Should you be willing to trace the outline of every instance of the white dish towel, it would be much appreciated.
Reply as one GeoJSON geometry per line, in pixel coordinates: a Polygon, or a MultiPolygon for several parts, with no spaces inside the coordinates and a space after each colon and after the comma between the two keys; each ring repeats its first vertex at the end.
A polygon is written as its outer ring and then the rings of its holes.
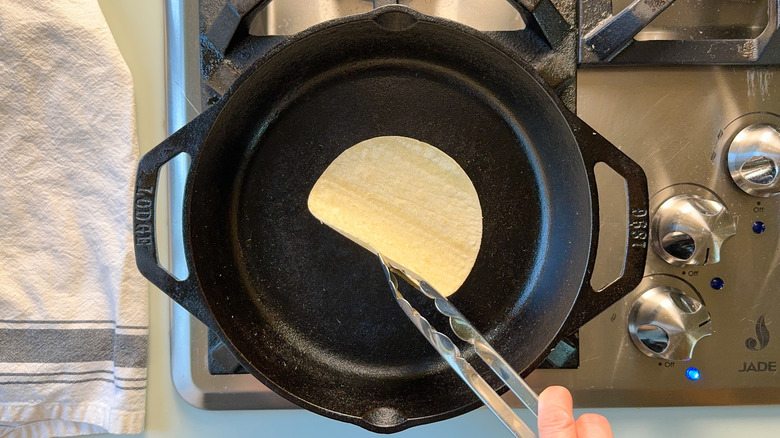
{"type": "Polygon", "coordinates": [[[109,30],[96,0],[1,0],[0,5],[0,437],[49,437],[105,433],[140,433],[144,427],[147,339],[148,335],[147,284],[135,268],[131,236],[131,204],[137,149],[131,76],[109,30]]]}

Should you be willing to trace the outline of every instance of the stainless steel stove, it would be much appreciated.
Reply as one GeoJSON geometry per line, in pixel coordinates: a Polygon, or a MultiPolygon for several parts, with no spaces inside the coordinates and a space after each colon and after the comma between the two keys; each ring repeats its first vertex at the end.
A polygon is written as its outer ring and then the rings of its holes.
{"type": "MultiPolygon", "coordinates": [[[[647,172],[651,197],[650,229],[626,229],[626,210],[623,180],[606,167],[597,170],[602,230],[593,284],[605,285],[618,276],[628,233],[650,233],[651,240],[645,278],[639,287],[559,345],[544,364],[527,379],[538,390],[556,383],[570,388],[580,407],[780,404],[780,324],[780,195],[780,120],[780,41],[778,0],[578,0],[516,1],[529,7],[523,15],[508,0],[411,0],[399,2],[352,0],[199,1],[167,0],[168,80],[168,126],[171,133],[219,98],[246,66],[283,37],[325,20],[366,11],[385,3],[400,3],[426,13],[452,19],[496,35],[540,26],[543,42],[565,49],[531,56],[531,61],[580,117],[641,165],[647,172]],[[568,33],[566,24],[580,30],[568,33]],[[551,25],[550,17],[564,19],[551,25]]],[[[207,328],[172,303],[172,375],[176,387],[187,402],[205,409],[273,409],[295,407],[246,374],[207,328]]],[[[167,170],[170,218],[169,269],[178,277],[186,277],[181,238],[181,200],[188,159],[183,155],[171,161],[167,170]]]]}

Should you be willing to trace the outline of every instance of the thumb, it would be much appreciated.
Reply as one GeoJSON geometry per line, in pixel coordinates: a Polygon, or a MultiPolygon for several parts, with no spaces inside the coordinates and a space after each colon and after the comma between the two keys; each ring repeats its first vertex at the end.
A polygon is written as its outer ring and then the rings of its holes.
{"type": "Polygon", "coordinates": [[[572,398],[568,390],[559,386],[550,386],[539,395],[538,420],[539,438],[577,438],[577,432],[572,411],[573,405],[572,398]]]}

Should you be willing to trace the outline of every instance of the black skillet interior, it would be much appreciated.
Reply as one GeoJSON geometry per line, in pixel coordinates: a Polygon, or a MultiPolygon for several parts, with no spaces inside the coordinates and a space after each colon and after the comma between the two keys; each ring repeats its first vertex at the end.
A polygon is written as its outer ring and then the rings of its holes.
{"type": "MultiPolygon", "coordinates": [[[[478,406],[474,397],[394,304],[376,257],[319,222],[307,210],[307,197],[316,179],[344,149],[375,136],[401,135],[427,142],[455,159],[474,182],[483,211],[483,239],[474,270],[451,300],[518,370],[528,370],[542,359],[568,315],[584,280],[591,245],[592,209],[588,173],[571,130],[548,91],[514,59],[481,34],[458,25],[415,14],[416,19],[384,13],[378,20],[352,18],[298,37],[266,59],[235,90],[217,118],[193,164],[185,207],[186,234],[193,271],[224,338],[251,372],[282,395],[316,412],[384,432],[453,416],[478,406]]],[[[448,325],[422,300],[415,302],[439,329],[448,325]]]]}

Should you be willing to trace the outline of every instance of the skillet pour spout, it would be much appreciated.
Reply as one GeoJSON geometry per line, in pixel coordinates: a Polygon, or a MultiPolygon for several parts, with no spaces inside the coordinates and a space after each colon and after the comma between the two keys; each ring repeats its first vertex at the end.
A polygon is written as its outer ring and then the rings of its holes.
{"type": "MultiPolygon", "coordinates": [[[[648,184],[640,167],[567,109],[550,87],[508,46],[489,35],[443,19],[427,16],[402,6],[390,6],[320,24],[281,42],[255,62],[217,103],[145,155],[140,161],[136,182],[134,221],[136,259],[139,270],[154,284],[216,332],[247,370],[274,391],[309,411],[385,434],[463,414],[481,404],[411,325],[387,292],[384,276],[373,255],[317,221],[307,210],[307,197],[317,178],[341,152],[366,139],[390,135],[414,138],[439,148],[461,166],[475,186],[483,212],[483,238],[472,272],[450,300],[521,375],[527,376],[560,340],[632,290],[643,276],[647,244],[648,184]],[[594,166],[603,162],[626,180],[630,228],[622,277],[599,292],[590,285],[600,229],[594,166]],[[159,266],[154,221],[159,168],[182,151],[192,158],[185,190],[183,212],[184,245],[189,277],[179,281],[159,266]]],[[[498,391],[505,390],[497,377],[487,382],[498,391]]],[[[474,348],[462,348],[464,356],[473,363],[474,348]]],[[[430,323],[442,328],[447,322],[433,316],[430,323]]],[[[413,305],[425,312],[425,302],[413,305]]]]}

